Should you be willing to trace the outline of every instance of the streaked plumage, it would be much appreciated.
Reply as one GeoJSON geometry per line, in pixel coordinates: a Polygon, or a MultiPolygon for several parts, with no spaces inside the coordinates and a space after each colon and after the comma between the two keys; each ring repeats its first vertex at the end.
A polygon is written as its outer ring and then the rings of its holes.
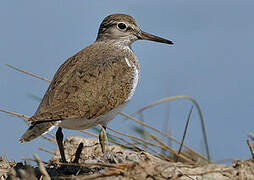
{"type": "Polygon", "coordinates": [[[129,46],[138,39],[150,40],[170,44],[173,42],[141,31],[137,25],[135,19],[130,16],[122,14],[114,14],[105,18],[101,24],[99,29],[97,38],[95,42],[68,59],[63,63],[56,73],[35,114],[29,119],[31,126],[20,139],[21,142],[29,141],[48,131],[51,127],[56,126],[72,129],[86,129],[94,126],[100,124],[105,127],[109,121],[113,119],[123,108],[133,95],[139,79],[139,64],[136,56],[129,46]]]}

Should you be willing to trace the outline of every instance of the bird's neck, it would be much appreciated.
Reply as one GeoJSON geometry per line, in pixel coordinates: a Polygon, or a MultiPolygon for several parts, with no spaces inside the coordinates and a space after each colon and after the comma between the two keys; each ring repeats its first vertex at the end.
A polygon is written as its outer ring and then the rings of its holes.
{"type": "Polygon", "coordinates": [[[100,40],[96,40],[95,43],[96,44],[98,43],[103,45],[104,44],[106,46],[110,46],[114,48],[115,50],[116,51],[118,50],[116,49],[121,50],[121,49],[124,50],[131,51],[133,54],[133,50],[132,52],[130,45],[133,44],[127,39],[108,39],[104,40],[98,39],[100,40]]]}
{"type": "Polygon", "coordinates": [[[135,43],[136,39],[133,39],[129,37],[125,37],[113,38],[110,36],[106,36],[107,35],[103,36],[98,36],[96,40],[97,42],[99,41],[103,41],[107,43],[113,43],[118,44],[122,46],[130,46],[134,41],[135,43]]]}
{"type": "MultiPolygon", "coordinates": [[[[122,57],[127,58],[130,62],[131,60],[131,64],[135,65],[135,66],[139,71],[139,66],[138,59],[134,52],[133,51],[130,46],[131,44],[132,43],[128,43],[123,40],[121,40],[110,39],[104,41],[102,40],[96,40],[96,41],[92,46],[102,47],[103,50],[101,51],[109,51],[113,54],[110,55],[113,57],[122,57]]],[[[105,52],[101,54],[105,54],[107,52],[105,52]]]]}

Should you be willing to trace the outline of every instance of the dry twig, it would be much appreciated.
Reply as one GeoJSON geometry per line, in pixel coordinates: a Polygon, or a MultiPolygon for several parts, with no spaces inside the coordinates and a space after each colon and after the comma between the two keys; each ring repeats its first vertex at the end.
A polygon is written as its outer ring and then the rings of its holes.
{"type": "MultiPolygon", "coordinates": [[[[132,120],[137,123],[148,128],[152,129],[152,130],[157,132],[164,136],[168,137],[168,138],[177,143],[180,144],[180,142],[176,139],[174,137],[170,136],[166,133],[157,129],[158,128],[155,128],[150,125],[148,125],[148,124],[138,120],[135,118],[125,113],[121,112],[120,113],[121,115],[131,120],[132,120]]],[[[191,152],[192,152],[198,157],[204,160],[204,161],[208,161],[208,159],[202,155],[193,150],[189,147],[183,144],[183,148],[184,147],[191,152]]]]}
{"type": "Polygon", "coordinates": [[[247,138],[247,143],[249,147],[252,157],[253,161],[254,159],[254,147],[247,138]]]}
{"type": "Polygon", "coordinates": [[[22,114],[14,112],[9,111],[2,109],[0,109],[0,111],[6,113],[20,118],[24,120],[26,124],[27,123],[28,123],[27,119],[29,119],[29,116],[22,114]]]}
{"type": "Polygon", "coordinates": [[[191,97],[187,96],[174,96],[172,97],[167,97],[160,100],[154,102],[146,106],[145,106],[132,114],[131,116],[135,116],[135,115],[144,111],[145,110],[162,103],[179,99],[185,99],[191,101],[195,106],[197,108],[201,123],[202,130],[205,146],[205,148],[207,155],[208,160],[210,161],[210,154],[208,144],[207,135],[206,131],[205,126],[203,115],[200,107],[196,100],[191,97]]]}
{"type": "Polygon", "coordinates": [[[45,148],[41,147],[38,148],[38,149],[44,152],[46,152],[52,155],[55,155],[56,153],[49,150],[45,148]]]}
{"type": "Polygon", "coordinates": [[[23,73],[36,78],[40,79],[44,81],[50,82],[51,81],[41,76],[28,72],[20,69],[14,66],[7,64],[5,65],[8,66],[10,68],[23,73]]]}
{"type": "Polygon", "coordinates": [[[39,158],[37,154],[34,154],[35,162],[36,160],[39,169],[43,176],[43,179],[46,180],[51,180],[50,176],[49,175],[46,170],[46,169],[43,164],[41,160],[39,158]]]}
{"type": "MultiPolygon", "coordinates": [[[[181,142],[180,147],[178,151],[178,155],[181,153],[182,148],[186,134],[188,126],[190,120],[190,116],[192,112],[193,106],[192,106],[188,116],[184,131],[183,137],[181,142]]],[[[178,160],[178,156],[176,158],[176,163],[178,160]]]]}

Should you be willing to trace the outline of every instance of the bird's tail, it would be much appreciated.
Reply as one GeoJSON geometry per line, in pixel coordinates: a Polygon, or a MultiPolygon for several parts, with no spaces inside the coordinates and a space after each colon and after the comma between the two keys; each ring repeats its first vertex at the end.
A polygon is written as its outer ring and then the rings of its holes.
{"type": "Polygon", "coordinates": [[[47,122],[39,121],[41,122],[36,122],[32,123],[28,130],[23,134],[19,141],[21,142],[21,143],[30,141],[47,132],[53,129],[58,123],[58,122],[54,121],[56,122],[47,122]]]}

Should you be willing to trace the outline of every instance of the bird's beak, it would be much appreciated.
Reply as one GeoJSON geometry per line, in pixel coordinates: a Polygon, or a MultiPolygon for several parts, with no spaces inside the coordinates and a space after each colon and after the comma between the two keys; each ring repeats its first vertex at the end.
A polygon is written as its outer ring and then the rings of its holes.
{"type": "Polygon", "coordinates": [[[173,42],[171,41],[166,39],[150,34],[146,32],[141,31],[138,35],[138,38],[142,40],[148,40],[162,43],[171,44],[172,46],[173,42]]]}

